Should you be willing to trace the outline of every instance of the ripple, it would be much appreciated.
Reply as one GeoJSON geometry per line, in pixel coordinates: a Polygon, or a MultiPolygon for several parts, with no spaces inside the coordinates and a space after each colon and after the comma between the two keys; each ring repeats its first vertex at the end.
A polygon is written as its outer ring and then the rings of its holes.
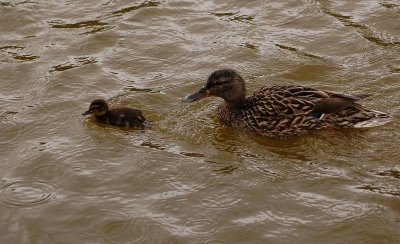
{"type": "Polygon", "coordinates": [[[233,224],[234,223],[242,225],[246,225],[263,222],[270,221],[278,222],[284,225],[289,226],[293,224],[306,224],[310,222],[311,221],[303,219],[296,217],[287,215],[283,212],[267,211],[264,211],[257,213],[254,215],[241,218],[233,220],[233,224]]]}
{"type": "Polygon", "coordinates": [[[65,165],[59,164],[41,164],[31,168],[30,175],[30,176],[39,179],[49,181],[55,181],[61,179],[65,176],[67,168],[65,165]]]}
{"type": "Polygon", "coordinates": [[[218,232],[218,222],[211,218],[192,218],[185,222],[183,226],[184,226],[184,232],[183,234],[190,236],[209,236],[214,233],[218,232]]]}
{"type": "Polygon", "coordinates": [[[214,240],[210,240],[203,242],[206,244],[221,244],[226,243],[224,241],[215,239],[214,240]]]}
{"type": "Polygon", "coordinates": [[[246,169],[245,172],[243,172],[241,177],[239,181],[241,186],[244,187],[251,187],[251,188],[255,187],[259,185],[263,185],[267,182],[272,182],[277,181],[283,178],[284,178],[284,174],[282,173],[283,169],[280,169],[278,165],[263,164],[259,164],[259,162],[253,162],[243,167],[246,169]],[[260,165],[255,165],[258,164],[260,165]]]}
{"type": "Polygon", "coordinates": [[[56,194],[55,189],[51,186],[43,182],[17,181],[12,182],[5,182],[0,188],[0,199],[1,203],[8,206],[17,207],[33,207],[46,204],[55,200],[56,198],[56,194]]]}
{"type": "Polygon", "coordinates": [[[375,207],[375,206],[355,201],[344,200],[331,198],[325,195],[308,192],[297,192],[296,195],[297,200],[301,201],[302,205],[319,209],[323,214],[319,214],[319,216],[313,218],[318,220],[318,218],[327,223],[330,223],[338,221],[342,221],[345,219],[355,219],[368,213],[372,213],[375,207]]]}
{"type": "Polygon", "coordinates": [[[0,2],[0,6],[15,7],[23,5],[36,4],[37,4],[37,2],[31,1],[12,1],[8,2],[4,1],[5,2],[0,2]]]}
{"type": "Polygon", "coordinates": [[[111,243],[141,243],[150,237],[153,232],[151,226],[146,219],[139,218],[135,218],[128,212],[112,209],[103,209],[88,207],[82,211],[76,216],[71,221],[73,225],[78,227],[80,232],[85,235],[98,237],[106,240],[111,243]]]}
{"type": "Polygon", "coordinates": [[[234,206],[243,200],[239,198],[237,194],[240,190],[239,186],[229,183],[217,183],[219,184],[212,185],[206,188],[200,192],[200,199],[198,205],[201,207],[208,209],[227,209],[234,206]]]}

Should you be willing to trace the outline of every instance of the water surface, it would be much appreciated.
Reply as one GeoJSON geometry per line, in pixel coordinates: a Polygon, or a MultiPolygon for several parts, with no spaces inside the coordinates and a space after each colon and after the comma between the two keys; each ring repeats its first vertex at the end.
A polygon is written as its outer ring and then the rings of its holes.
{"type": "Polygon", "coordinates": [[[397,243],[400,238],[400,146],[399,139],[400,83],[400,5],[398,1],[381,1],[373,0],[351,1],[308,0],[300,1],[219,1],[129,1],[115,0],[93,1],[28,1],[0,1],[0,136],[0,243],[397,243]],[[280,84],[306,85],[338,92],[376,94],[362,101],[365,106],[393,114],[393,122],[384,127],[362,130],[324,131],[294,139],[281,141],[263,139],[221,125],[213,114],[221,100],[209,99],[193,104],[181,104],[181,98],[202,86],[212,71],[227,67],[237,69],[246,80],[249,94],[263,85],[280,84]],[[127,131],[96,125],[80,116],[93,98],[105,98],[114,106],[130,106],[140,109],[154,124],[144,131],[127,131]]]}

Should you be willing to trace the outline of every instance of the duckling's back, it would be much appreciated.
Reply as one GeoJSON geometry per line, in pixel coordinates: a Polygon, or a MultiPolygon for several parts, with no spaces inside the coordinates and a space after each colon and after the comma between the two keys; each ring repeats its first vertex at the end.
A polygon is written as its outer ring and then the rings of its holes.
{"type": "Polygon", "coordinates": [[[144,126],[145,118],[140,110],[130,108],[122,107],[123,108],[118,108],[112,109],[104,116],[96,116],[96,120],[101,123],[107,124],[119,127],[126,128],[144,128],[144,126]]]}

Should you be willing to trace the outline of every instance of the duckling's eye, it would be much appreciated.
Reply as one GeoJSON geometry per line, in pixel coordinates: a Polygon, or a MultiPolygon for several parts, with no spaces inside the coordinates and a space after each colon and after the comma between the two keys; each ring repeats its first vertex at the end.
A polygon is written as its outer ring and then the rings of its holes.
{"type": "Polygon", "coordinates": [[[220,83],[224,83],[229,82],[233,79],[230,77],[223,77],[219,79],[220,83]]]}

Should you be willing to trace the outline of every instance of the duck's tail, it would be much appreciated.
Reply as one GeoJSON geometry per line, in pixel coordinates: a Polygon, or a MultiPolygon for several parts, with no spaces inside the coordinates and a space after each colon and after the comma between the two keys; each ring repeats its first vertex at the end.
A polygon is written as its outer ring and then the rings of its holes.
{"type": "Polygon", "coordinates": [[[389,114],[374,110],[368,110],[370,116],[371,117],[366,120],[355,123],[353,127],[356,128],[368,128],[372,127],[381,126],[391,121],[392,120],[392,116],[389,115],[389,114]]]}
{"type": "Polygon", "coordinates": [[[343,110],[330,116],[329,116],[332,123],[334,127],[341,128],[367,128],[379,126],[383,125],[391,121],[392,116],[386,113],[374,110],[367,109],[363,107],[359,104],[356,103],[350,106],[343,110]]]}

